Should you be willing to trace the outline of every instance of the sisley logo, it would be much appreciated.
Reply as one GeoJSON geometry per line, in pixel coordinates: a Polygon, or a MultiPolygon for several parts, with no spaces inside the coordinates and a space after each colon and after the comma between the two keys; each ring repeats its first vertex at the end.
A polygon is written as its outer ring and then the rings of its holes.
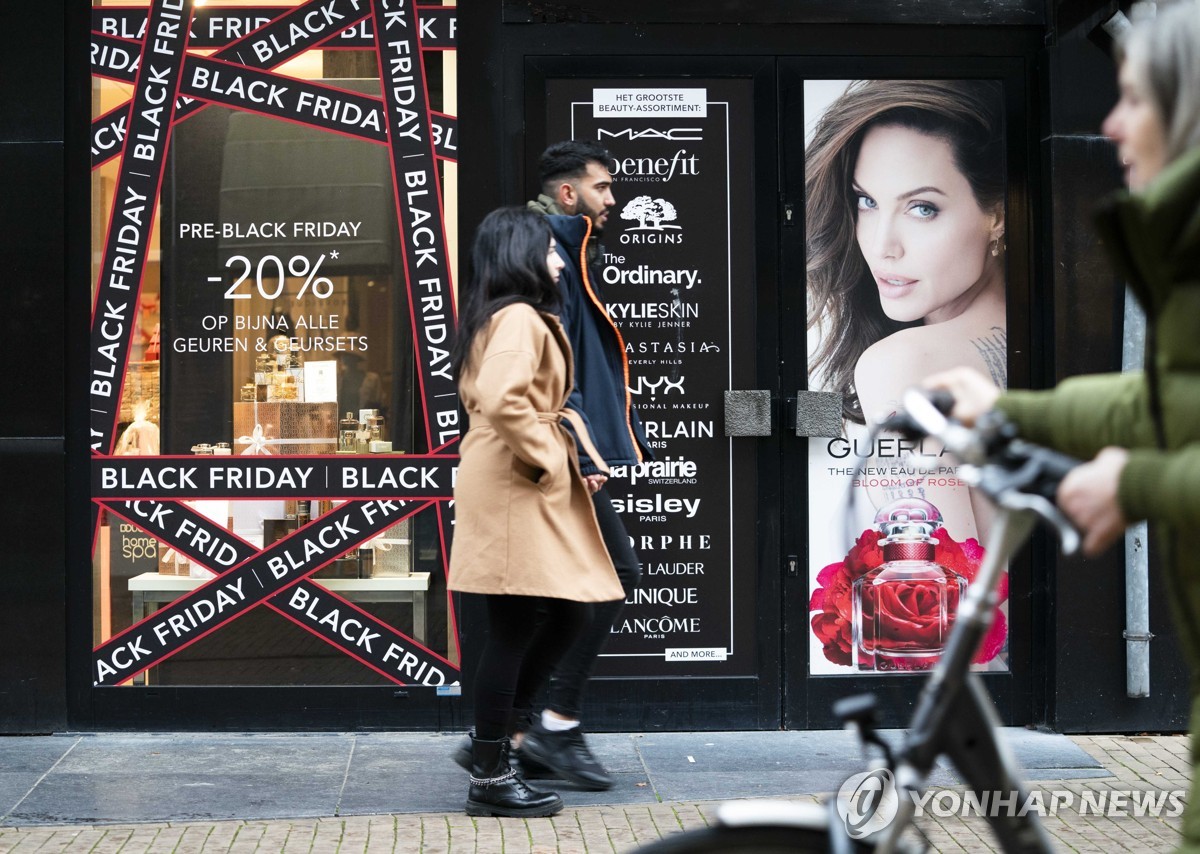
{"type": "Polygon", "coordinates": [[[664,130],[651,128],[637,130],[628,128],[620,130],[612,131],[601,128],[597,132],[598,139],[608,138],[623,138],[627,140],[650,139],[661,139],[673,141],[699,141],[703,139],[701,128],[673,128],[664,130]]]}

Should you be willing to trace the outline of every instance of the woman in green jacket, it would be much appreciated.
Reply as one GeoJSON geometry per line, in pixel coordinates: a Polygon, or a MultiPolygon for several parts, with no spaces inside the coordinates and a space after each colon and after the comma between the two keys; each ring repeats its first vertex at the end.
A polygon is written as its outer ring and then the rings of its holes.
{"type": "MultiPolygon", "coordinates": [[[[961,369],[929,377],[925,385],[950,391],[956,399],[954,415],[969,423],[988,409],[998,408],[1017,424],[1024,437],[1088,460],[1065,478],[1058,492],[1058,504],[1084,533],[1084,553],[1096,555],[1118,540],[1129,523],[1146,520],[1156,523],[1181,642],[1192,669],[1191,733],[1194,771],[1200,754],[1200,561],[1195,556],[1194,534],[1200,527],[1200,1],[1186,0],[1169,6],[1160,3],[1157,18],[1131,28],[1119,48],[1120,99],[1104,123],[1103,132],[1116,143],[1129,189],[1104,207],[1097,222],[1116,268],[1123,274],[1148,315],[1145,372],[1070,378],[1049,391],[1001,391],[981,375],[961,369]]],[[[1184,851],[1200,851],[1200,794],[1196,774],[1184,821],[1184,851]]]]}

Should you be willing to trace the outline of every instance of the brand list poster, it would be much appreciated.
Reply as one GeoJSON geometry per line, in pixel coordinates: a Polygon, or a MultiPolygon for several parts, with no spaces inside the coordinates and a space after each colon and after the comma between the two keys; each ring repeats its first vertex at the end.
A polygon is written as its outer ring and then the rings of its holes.
{"type": "Polygon", "coordinates": [[[732,80],[640,80],[561,80],[548,83],[548,143],[568,138],[597,141],[609,150],[615,203],[606,224],[594,283],[624,341],[629,362],[629,390],[657,459],[632,468],[617,468],[606,490],[625,523],[642,564],[642,586],[627,603],[606,646],[600,672],[612,675],[750,675],[756,671],[754,636],[757,551],[754,538],[756,495],[754,441],[724,437],[724,390],[755,387],[751,82],[732,80]]]}

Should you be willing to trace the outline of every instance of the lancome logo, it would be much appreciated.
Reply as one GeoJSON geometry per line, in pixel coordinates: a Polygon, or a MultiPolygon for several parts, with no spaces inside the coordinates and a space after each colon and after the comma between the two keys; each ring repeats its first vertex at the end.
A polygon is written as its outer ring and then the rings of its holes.
{"type": "Polygon", "coordinates": [[[650,139],[661,139],[675,141],[701,141],[703,137],[701,128],[684,128],[658,129],[654,128],[638,129],[607,130],[602,128],[597,131],[598,138],[623,138],[627,140],[650,139]]]}

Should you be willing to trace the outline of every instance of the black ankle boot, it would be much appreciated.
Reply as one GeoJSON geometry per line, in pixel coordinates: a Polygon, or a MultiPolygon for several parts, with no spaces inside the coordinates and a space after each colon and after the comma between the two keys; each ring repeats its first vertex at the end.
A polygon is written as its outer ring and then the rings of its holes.
{"type": "Polygon", "coordinates": [[[472,756],[471,779],[466,814],[474,816],[542,817],[554,815],[563,809],[561,797],[552,792],[541,792],[531,788],[520,774],[508,765],[509,740],[505,738],[497,740],[484,740],[472,737],[472,756]]]}
{"type": "MultiPolygon", "coordinates": [[[[519,747],[510,747],[510,765],[515,758],[515,766],[526,780],[541,779],[552,779],[557,776],[554,771],[524,755],[519,747]]],[[[452,757],[456,764],[469,772],[471,771],[473,759],[472,742],[473,734],[464,738],[457,748],[453,752],[452,757]]]]}

